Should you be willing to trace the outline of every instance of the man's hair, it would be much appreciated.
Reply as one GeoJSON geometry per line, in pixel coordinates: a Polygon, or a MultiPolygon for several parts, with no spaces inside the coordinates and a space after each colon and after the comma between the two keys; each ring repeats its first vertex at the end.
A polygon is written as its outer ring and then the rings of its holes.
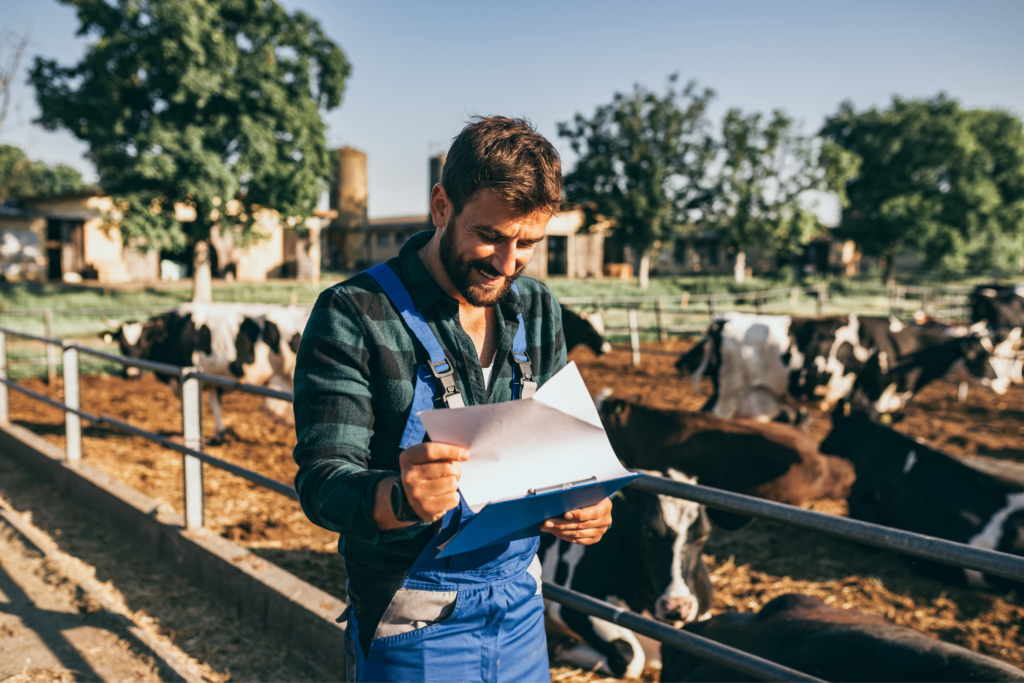
{"type": "Polygon", "coordinates": [[[529,214],[541,209],[556,210],[562,205],[562,175],[559,155],[550,142],[536,131],[530,122],[523,119],[493,116],[489,117],[474,117],[452,142],[443,169],[441,183],[453,205],[455,216],[459,215],[464,207],[479,190],[487,188],[494,190],[515,213],[529,214]]]}

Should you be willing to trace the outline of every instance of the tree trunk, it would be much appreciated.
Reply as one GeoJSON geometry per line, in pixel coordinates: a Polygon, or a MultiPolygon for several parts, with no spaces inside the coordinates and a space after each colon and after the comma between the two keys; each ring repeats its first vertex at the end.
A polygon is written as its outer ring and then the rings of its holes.
{"type": "Polygon", "coordinates": [[[746,271],[746,257],[745,252],[741,250],[737,250],[736,255],[734,269],[734,275],[736,283],[742,283],[745,281],[746,271]]]}
{"type": "Polygon", "coordinates": [[[205,241],[198,241],[195,243],[193,269],[193,282],[194,286],[192,303],[212,303],[212,280],[209,250],[209,243],[205,241]]]}
{"type": "Polygon", "coordinates": [[[893,254],[887,254],[885,257],[885,266],[883,274],[884,282],[888,285],[895,285],[895,262],[893,254]]]}
{"type": "Polygon", "coordinates": [[[641,290],[647,290],[649,285],[649,279],[650,257],[649,255],[645,253],[641,257],[639,265],[639,271],[638,275],[639,279],[639,286],[641,290]]]}

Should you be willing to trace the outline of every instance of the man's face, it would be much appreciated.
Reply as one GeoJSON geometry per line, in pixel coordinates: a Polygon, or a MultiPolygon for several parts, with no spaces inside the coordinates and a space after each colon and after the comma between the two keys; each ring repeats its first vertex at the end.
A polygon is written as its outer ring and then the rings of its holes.
{"type": "Polygon", "coordinates": [[[449,220],[439,239],[439,256],[446,275],[456,289],[472,306],[487,307],[495,305],[504,295],[532,257],[534,249],[543,237],[552,212],[543,209],[528,215],[518,215],[511,211],[493,191],[486,189],[476,193],[464,207],[460,215],[449,220]]]}

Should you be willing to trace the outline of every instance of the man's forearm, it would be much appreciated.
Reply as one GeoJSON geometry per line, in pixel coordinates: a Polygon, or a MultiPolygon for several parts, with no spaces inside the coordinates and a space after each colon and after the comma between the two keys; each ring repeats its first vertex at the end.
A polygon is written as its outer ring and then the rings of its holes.
{"type": "Polygon", "coordinates": [[[400,522],[395,516],[391,502],[392,488],[399,479],[396,475],[382,478],[377,484],[373,512],[373,518],[378,528],[383,531],[407,527],[416,522],[400,522]]]}

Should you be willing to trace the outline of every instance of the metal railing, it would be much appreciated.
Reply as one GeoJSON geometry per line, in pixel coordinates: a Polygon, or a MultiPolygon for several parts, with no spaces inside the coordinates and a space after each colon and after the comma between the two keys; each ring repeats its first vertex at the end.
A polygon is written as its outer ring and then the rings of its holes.
{"type": "MultiPolygon", "coordinates": [[[[202,463],[222,469],[293,499],[297,499],[295,488],[202,452],[200,400],[202,382],[291,402],[294,394],[246,384],[201,372],[195,368],[175,366],[109,354],[61,340],[21,333],[0,327],[0,423],[10,422],[8,389],[13,389],[65,412],[67,441],[66,456],[70,463],[82,458],[81,423],[83,419],[147,439],[182,454],[184,462],[184,507],[187,528],[203,526],[202,463]],[[108,416],[91,414],[82,409],[78,371],[78,352],[96,355],[124,364],[180,378],[184,445],[108,416]],[[21,386],[7,378],[6,336],[23,337],[62,348],[64,368],[64,403],[21,386]]],[[[1024,582],[1024,558],[924,535],[796,507],[708,487],[645,475],[630,485],[650,492],[684,499],[729,512],[756,517],[924,559],[1024,582]]],[[[545,596],[552,600],[589,615],[618,624],[672,646],[764,680],[818,680],[769,661],[677,629],[610,604],[560,587],[544,584],[545,596]]]]}

